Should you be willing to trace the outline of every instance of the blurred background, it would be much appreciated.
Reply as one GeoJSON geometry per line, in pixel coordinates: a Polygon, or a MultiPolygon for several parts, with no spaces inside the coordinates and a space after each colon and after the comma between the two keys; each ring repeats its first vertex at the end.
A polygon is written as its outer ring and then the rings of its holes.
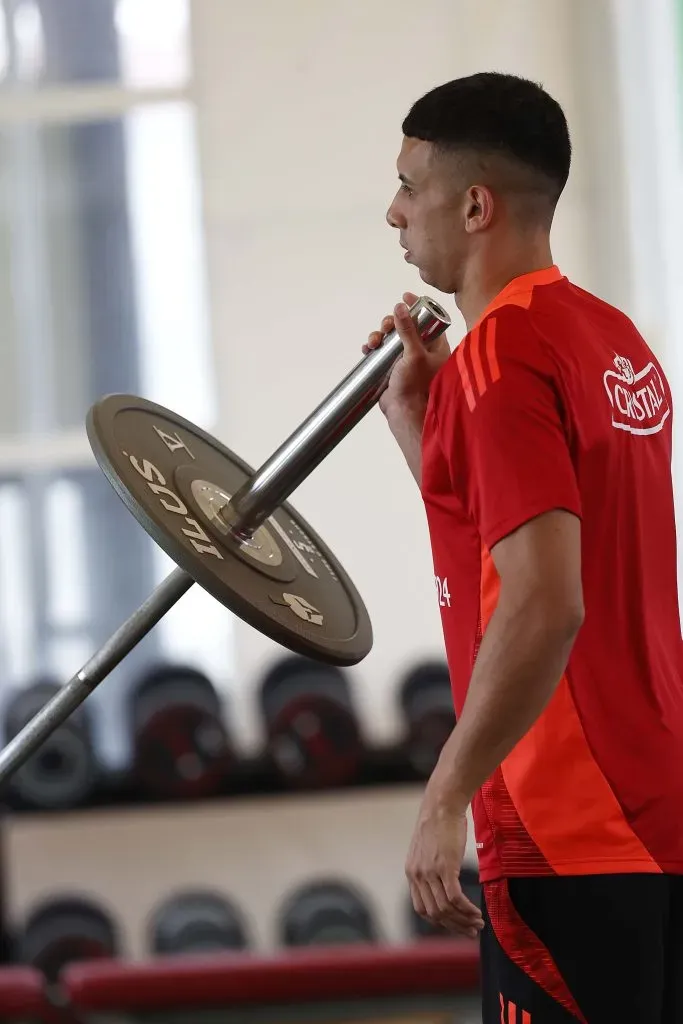
{"type": "MultiPolygon", "coordinates": [[[[124,508],[94,461],[83,426],[89,406],[106,392],[129,391],[159,402],[211,432],[253,466],[258,466],[357,362],[362,342],[406,289],[424,290],[383,219],[395,188],[401,122],[413,101],[440,82],[481,70],[509,71],[538,80],[565,106],[574,144],[573,170],[553,228],[555,260],[569,277],[631,315],[664,365],[676,399],[683,394],[683,162],[681,158],[683,5],[680,0],[455,0],[333,2],[320,0],[3,0],[0,4],[0,742],[6,742],[142,601],[173,566],[124,508]]],[[[374,623],[374,650],[358,667],[341,673],[291,657],[199,589],[192,589],[3,793],[1,929],[5,960],[36,965],[51,978],[70,960],[103,955],[138,961],[166,954],[246,947],[252,956],[330,942],[397,946],[426,938],[409,912],[402,867],[423,783],[453,722],[426,526],[419,495],[378,413],[371,414],[296,491],[291,501],[334,551],[362,594],[374,623]],[[306,735],[293,709],[304,701],[321,746],[306,735]],[[264,695],[280,687],[276,714],[264,695]]],[[[452,344],[464,328],[450,296],[437,296],[453,317],[452,344]]],[[[676,426],[675,478],[679,508],[683,472],[676,426]]],[[[474,848],[467,857],[476,892],[474,848]]]]}

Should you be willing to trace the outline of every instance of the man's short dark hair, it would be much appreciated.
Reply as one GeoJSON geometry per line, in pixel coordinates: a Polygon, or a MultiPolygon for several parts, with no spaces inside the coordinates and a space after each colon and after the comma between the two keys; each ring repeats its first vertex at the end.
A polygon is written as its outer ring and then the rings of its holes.
{"type": "Polygon", "coordinates": [[[567,182],[571,160],[571,144],[566,118],[560,105],[538,84],[516,76],[491,71],[457,79],[433,89],[414,104],[402,125],[405,136],[430,142],[444,152],[474,153],[484,158],[499,155],[530,170],[554,207],[567,182]]]}

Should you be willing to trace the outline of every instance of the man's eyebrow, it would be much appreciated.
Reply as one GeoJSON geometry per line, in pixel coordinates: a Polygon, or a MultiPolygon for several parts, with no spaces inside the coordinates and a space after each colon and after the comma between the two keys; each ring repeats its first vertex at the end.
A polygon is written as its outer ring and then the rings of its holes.
{"type": "Polygon", "coordinates": [[[405,184],[412,185],[416,184],[415,183],[405,175],[403,173],[399,173],[398,176],[399,180],[405,184]]]}

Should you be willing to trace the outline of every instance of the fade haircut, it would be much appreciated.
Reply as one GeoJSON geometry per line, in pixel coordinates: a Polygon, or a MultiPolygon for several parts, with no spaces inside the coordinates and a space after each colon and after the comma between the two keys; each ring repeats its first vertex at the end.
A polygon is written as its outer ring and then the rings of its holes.
{"type": "Polygon", "coordinates": [[[441,153],[475,157],[479,169],[491,172],[497,185],[502,189],[535,195],[544,199],[548,208],[553,211],[568,179],[571,160],[571,144],[566,118],[560,105],[537,83],[512,75],[488,72],[453,80],[430,91],[413,105],[402,126],[404,136],[429,142],[441,153]]]}

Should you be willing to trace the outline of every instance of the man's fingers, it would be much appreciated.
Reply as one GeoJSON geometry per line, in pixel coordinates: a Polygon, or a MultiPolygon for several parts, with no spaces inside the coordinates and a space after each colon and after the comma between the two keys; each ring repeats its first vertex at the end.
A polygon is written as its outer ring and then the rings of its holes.
{"type": "Polygon", "coordinates": [[[381,346],[384,336],[386,332],[380,331],[373,331],[368,337],[368,342],[361,347],[364,354],[367,354],[381,346]]]}
{"type": "Polygon", "coordinates": [[[395,306],[394,315],[385,315],[380,326],[380,330],[372,332],[368,337],[368,341],[362,345],[362,352],[366,355],[380,346],[385,338],[395,327],[403,342],[404,351],[419,356],[424,355],[425,348],[410,314],[410,309],[420,297],[410,292],[404,292],[403,301],[395,306]]]}
{"type": "Polygon", "coordinates": [[[443,883],[446,897],[450,905],[460,913],[469,918],[476,925],[483,926],[483,916],[480,908],[468,899],[463,892],[458,878],[449,874],[444,876],[443,883]]]}
{"type": "Polygon", "coordinates": [[[437,914],[433,922],[449,929],[466,930],[471,928],[472,924],[465,915],[460,913],[452,907],[447,896],[441,880],[436,874],[426,879],[437,907],[437,914]]]}
{"type": "Polygon", "coordinates": [[[411,899],[415,912],[422,917],[427,917],[427,912],[418,884],[411,881],[409,884],[411,899]]]}
{"type": "Polygon", "coordinates": [[[381,346],[384,339],[394,328],[394,317],[387,314],[382,321],[380,330],[372,332],[368,337],[367,343],[362,346],[363,353],[367,354],[371,351],[381,346]]]}
{"type": "Polygon", "coordinates": [[[458,902],[454,904],[461,912],[465,914],[477,924],[483,927],[484,922],[482,913],[479,907],[462,894],[458,902]]]}
{"type": "Polygon", "coordinates": [[[452,908],[441,880],[438,875],[434,874],[427,879],[430,888],[434,896],[438,908],[441,914],[448,916],[451,912],[452,908]]]}
{"type": "Polygon", "coordinates": [[[424,356],[425,349],[420,337],[416,326],[411,317],[408,306],[404,303],[400,303],[396,305],[394,312],[394,321],[396,329],[403,343],[403,348],[405,356],[424,356]]]}
{"type": "Polygon", "coordinates": [[[465,935],[473,939],[477,938],[481,929],[475,926],[471,919],[452,908],[441,910],[437,905],[433,892],[425,882],[419,887],[415,884],[411,886],[411,895],[414,909],[418,915],[433,925],[439,926],[452,933],[465,935]]]}
{"type": "Polygon", "coordinates": [[[438,908],[438,915],[437,922],[447,928],[463,932],[475,938],[483,924],[477,908],[463,897],[464,904],[458,901],[454,902],[448,895],[441,878],[436,873],[433,877],[429,877],[428,882],[438,908]]]}
{"type": "Polygon", "coordinates": [[[437,871],[423,874],[418,878],[409,876],[410,889],[414,908],[418,914],[435,925],[441,926],[450,931],[464,934],[475,939],[483,929],[484,923],[480,909],[465,896],[456,877],[446,883],[437,871]]]}
{"type": "Polygon", "coordinates": [[[431,890],[428,885],[414,881],[410,881],[410,887],[413,905],[417,913],[422,917],[428,920],[435,920],[439,912],[431,890]]]}

